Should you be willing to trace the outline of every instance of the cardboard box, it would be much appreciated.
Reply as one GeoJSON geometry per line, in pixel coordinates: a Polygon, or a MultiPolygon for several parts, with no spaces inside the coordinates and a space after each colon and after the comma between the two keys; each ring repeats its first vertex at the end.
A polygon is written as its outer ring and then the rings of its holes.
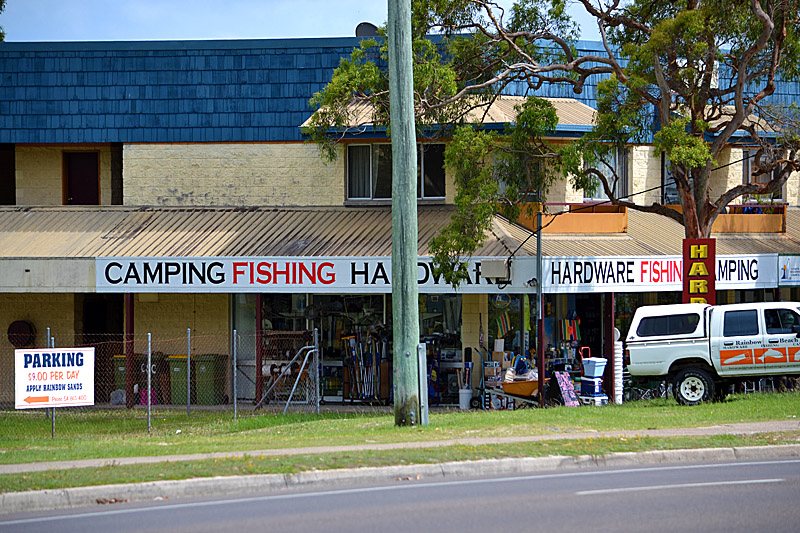
{"type": "Polygon", "coordinates": [[[485,377],[498,376],[500,375],[501,371],[501,367],[499,366],[486,366],[484,369],[484,373],[485,377]]]}
{"type": "Polygon", "coordinates": [[[502,363],[506,363],[510,362],[510,357],[509,352],[505,351],[494,351],[491,356],[492,360],[502,363]]]}

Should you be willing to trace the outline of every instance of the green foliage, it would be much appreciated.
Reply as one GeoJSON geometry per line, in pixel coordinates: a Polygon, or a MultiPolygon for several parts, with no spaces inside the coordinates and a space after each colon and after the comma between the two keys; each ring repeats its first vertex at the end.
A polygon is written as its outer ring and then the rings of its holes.
{"type": "MultiPolygon", "coordinates": [[[[758,169],[765,175],[778,168],[800,169],[797,151],[800,128],[789,112],[770,109],[765,99],[775,91],[775,82],[800,79],[800,0],[754,3],[749,0],[629,0],[621,2],[569,2],[565,0],[518,0],[508,12],[484,0],[413,0],[415,103],[418,132],[446,136],[470,120],[479,129],[481,111],[512,84],[517,95],[525,88],[532,94],[549,84],[563,85],[580,94],[587,83],[597,83],[597,111],[595,128],[569,146],[548,147],[543,139],[555,129],[555,116],[534,100],[530,99],[502,138],[472,131],[473,141],[488,151],[480,166],[456,178],[458,214],[435,245],[443,269],[458,267],[457,255],[476,250],[492,212],[500,212],[515,220],[521,204],[533,192],[542,203],[553,181],[567,176],[574,188],[614,190],[611,181],[617,178],[610,163],[615,152],[655,135],[655,147],[664,151],[675,173],[681,199],[693,220],[659,205],[642,206],[625,198],[611,198],[611,203],[657,212],[683,222],[688,237],[706,237],[717,214],[740,195],[760,193],[739,185],[711,199],[708,184],[714,162],[730,147],[733,134],[748,128],[755,144],[785,155],[765,158],[771,166],[758,169]],[[585,8],[602,26],[607,52],[583,54],[578,48],[579,28],[566,7],[585,8]],[[749,121],[754,115],[769,123],[770,129],[781,132],[776,138],[763,139],[749,121]],[[484,185],[493,179],[497,188],[490,190],[484,185]]],[[[335,157],[335,141],[353,126],[348,113],[354,102],[367,103],[375,126],[389,128],[385,42],[365,44],[337,69],[330,84],[311,101],[318,111],[308,132],[329,158],[335,157]]],[[[459,142],[460,152],[452,151],[448,160],[451,169],[458,169],[457,158],[475,162],[476,153],[459,142]]],[[[768,184],[770,191],[781,187],[789,173],[783,171],[781,180],[768,184]]]]}
{"type": "MultiPolygon", "coordinates": [[[[314,95],[310,101],[310,105],[318,110],[311,118],[310,125],[302,130],[319,146],[322,153],[328,160],[335,160],[337,156],[335,140],[330,134],[331,131],[347,131],[355,121],[355,116],[351,106],[354,100],[360,96],[371,95],[388,90],[388,81],[370,56],[378,44],[374,40],[365,39],[359,48],[354,49],[349,59],[343,58],[332,79],[324,89],[314,95]]],[[[373,121],[378,122],[378,109],[372,112],[373,121]]]]}
{"type": "Polygon", "coordinates": [[[516,220],[531,195],[543,196],[560,176],[556,171],[562,168],[561,153],[546,142],[545,137],[552,135],[558,122],[555,108],[548,100],[530,97],[524,103],[516,107],[517,118],[515,123],[506,125],[505,135],[481,131],[473,126],[462,126],[457,129],[445,152],[446,165],[454,178],[457,193],[455,197],[456,210],[449,225],[429,243],[437,272],[455,287],[468,277],[462,261],[484,243],[492,225],[493,216],[498,211],[511,220],[516,220]]]}
{"type": "Polygon", "coordinates": [[[674,164],[680,165],[688,169],[704,167],[708,162],[713,160],[708,145],[702,137],[694,136],[687,129],[691,120],[687,117],[681,117],[673,120],[661,128],[654,136],[655,144],[658,149],[665,152],[669,160],[674,164]]]}
{"type": "Polygon", "coordinates": [[[429,247],[434,260],[436,274],[455,286],[467,278],[466,268],[462,263],[463,257],[471,254],[485,239],[485,233],[490,229],[499,191],[499,184],[493,177],[493,167],[490,155],[498,136],[492,133],[479,131],[471,126],[462,126],[456,130],[451,142],[446,149],[445,154],[446,166],[453,172],[457,192],[455,199],[457,210],[450,223],[430,242],[429,247]]]}
{"type": "MultiPolygon", "coordinates": [[[[0,0],[0,13],[1,15],[4,11],[6,6],[6,0],[0,0]]],[[[1,25],[0,28],[0,41],[4,41],[5,39],[5,33],[4,29],[1,25]]]]}

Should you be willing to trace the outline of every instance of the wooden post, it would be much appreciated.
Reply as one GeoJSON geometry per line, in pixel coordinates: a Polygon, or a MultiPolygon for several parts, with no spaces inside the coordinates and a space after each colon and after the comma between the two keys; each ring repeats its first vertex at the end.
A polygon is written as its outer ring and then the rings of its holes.
{"type": "Polygon", "coordinates": [[[256,309],[255,313],[256,321],[256,355],[255,353],[256,368],[255,377],[256,375],[255,393],[256,401],[261,402],[263,391],[263,349],[262,351],[263,343],[263,313],[262,308],[263,302],[261,293],[256,293],[256,309]]]}
{"type": "Polygon", "coordinates": [[[125,293],[125,351],[126,389],[126,408],[132,408],[136,403],[134,396],[134,385],[138,375],[135,367],[134,348],[134,314],[133,293],[125,293]]]}
{"type": "Polygon", "coordinates": [[[615,319],[615,293],[611,292],[602,295],[603,305],[603,315],[606,321],[604,335],[604,348],[605,355],[608,361],[604,371],[604,380],[605,390],[609,398],[609,404],[614,403],[615,391],[615,382],[616,374],[614,361],[615,347],[614,337],[615,319]]]}
{"type": "Polygon", "coordinates": [[[421,422],[417,352],[419,340],[419,319],[417,275],[418,247],[417,208],[417,161],[415,121],[413,95],[413,70],[411,32],[411,0],[388,0],[388,28],[390,117],[392,149],[392,277],[394,392],[395,426],[417,425],[421,422]]]}

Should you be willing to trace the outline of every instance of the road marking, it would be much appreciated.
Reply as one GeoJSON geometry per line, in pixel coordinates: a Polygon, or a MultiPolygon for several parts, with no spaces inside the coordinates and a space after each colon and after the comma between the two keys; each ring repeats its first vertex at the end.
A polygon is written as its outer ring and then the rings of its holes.
{"type": "MultiPolygon", "coordinates": [[[[385,491],[477,484],[487,484],[574,477],[584,477],[614,474],[696,469],[761,465],[768,464],[791,464],[800,463],[800,459],[785,459],[779,460],[668,466],[623,469],[542,474],[496,478],[417,483],[397,485],[384,485],[373,487],[325,490],[302,493],[276,494],[210,501],[179,503],[136,508],[125,508],[94,512],[84,512],[73,514],[66,514],[5,521],[0,521],[0,526],[49,522],[79,518],[118,515],[170,510],[266,501],[348,494],[360,494],[385,491]]],[[[300,488],[286,486],[287,489],[300,488]]],[[[143,500],[137,503],[147,503],[143,500]]]]}
{"type": "Polygon", "coordinates": [[[691,483],[664,485],[659,485],[635,487],[630,487],[579,491],[574,494],[578,495],[590,495],[645,491],[681,488],[686,488],[737,485],[746,485],[758,483],[777,483],[786,481],[782,478],[774,478],[772,479],[746,480],[711,482],[691,483]]]}

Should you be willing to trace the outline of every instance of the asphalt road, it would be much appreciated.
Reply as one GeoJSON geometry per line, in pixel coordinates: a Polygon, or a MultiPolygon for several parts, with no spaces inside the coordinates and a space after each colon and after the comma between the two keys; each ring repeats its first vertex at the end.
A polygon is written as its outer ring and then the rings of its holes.
{"type": "Polygon", "coordinates": [[[749,531],[792,532],[800,530],[800,459],[777,459],[773,460],[655,466],[497,477],[464,478],[432,482],[400,478],[393,483],[376,486],[352,486],[313,491],[188,500],[127,503],[91,508],[9,515],[0,518],[0,532],[37,531],[82,532],[90,531],[249,532],[258,531],[301,532],[317,531],[346,532],[447,531],[468,532],[585,531],[749,531]]]}

